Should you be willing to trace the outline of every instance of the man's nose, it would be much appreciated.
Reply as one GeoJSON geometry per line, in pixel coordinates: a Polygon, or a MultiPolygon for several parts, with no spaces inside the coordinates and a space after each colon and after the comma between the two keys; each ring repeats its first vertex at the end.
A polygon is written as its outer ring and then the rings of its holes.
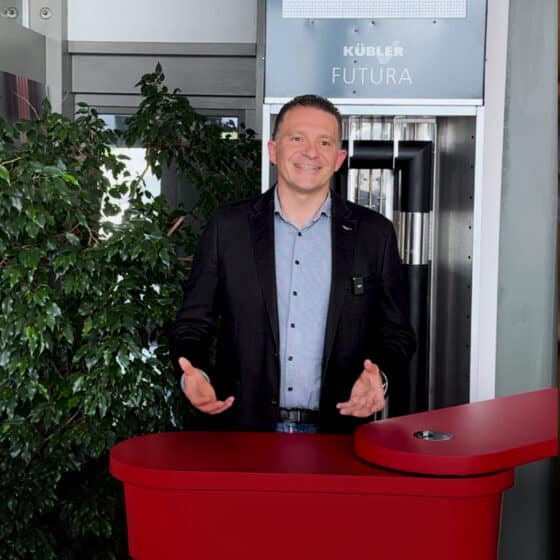
{"type": "Polygon", "coordinates": [[[318,150],[316,145],[312,142],[306,142],[304,148],[304,153],[307,157],[311,158],[315,158],[318,154],[318,150]]]}

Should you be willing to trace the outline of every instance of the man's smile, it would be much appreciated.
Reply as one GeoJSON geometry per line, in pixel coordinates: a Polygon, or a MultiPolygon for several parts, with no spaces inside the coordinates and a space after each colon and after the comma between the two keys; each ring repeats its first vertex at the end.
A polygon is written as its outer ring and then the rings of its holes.
{"type": "Polygon", "coordinates": [[[299,169],[316,171],[321,169],[321,166],[316,164],[304,163],[295,163],[294,166],[299,169]]]}

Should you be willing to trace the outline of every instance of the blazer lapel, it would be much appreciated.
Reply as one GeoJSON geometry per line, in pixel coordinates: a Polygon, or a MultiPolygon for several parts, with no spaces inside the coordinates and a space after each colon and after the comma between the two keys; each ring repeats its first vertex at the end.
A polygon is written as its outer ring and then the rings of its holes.
{"type": "Polygon", "coordinates": [[[276,348],[278,351],[279,345],[279,335],[276,284],[274,241],[274,206],[273,189],[271,189],[258,199],[249,215],[250,228],[257,273],[276,348]]]}
{"type": "Polygon", "coordinates": [[[327,320],[323,358],[323,373],[327,366],[344,302],[345,293],[350,284],[354,248],[357,234],[357,220],[352,219],[352,213],[343,199],[333,193],[332,218],[332,271],[331,290],[327,320]]]}

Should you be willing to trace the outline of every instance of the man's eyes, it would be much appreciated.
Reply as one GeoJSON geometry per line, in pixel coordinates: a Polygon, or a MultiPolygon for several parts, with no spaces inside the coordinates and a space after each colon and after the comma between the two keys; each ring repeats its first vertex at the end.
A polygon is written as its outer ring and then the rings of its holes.
{"type": "MultiPolygon", "coordinates": [[[[325,139],[323,139],[319,141],[319,145],[322,147],[328,147],[332,145],[332,141],[325,139]]],[[[299,143],[303,142],[303,137],[299,136],[291,136],[290,140],[295,143],[299,143]]]]}

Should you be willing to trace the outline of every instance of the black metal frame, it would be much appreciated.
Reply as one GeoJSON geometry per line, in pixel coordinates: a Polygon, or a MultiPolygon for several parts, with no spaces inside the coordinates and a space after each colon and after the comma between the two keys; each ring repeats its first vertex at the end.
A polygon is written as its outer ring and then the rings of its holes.
{"type": "MultiPolygon", "coordinates": [[[[352,144],[352,152],[346,159],[343,165],[335,175],[335,190],[345,198],[347,197],[347,177],[349,169],[392,169],[400,172],[401,197],[399,211],[404,212],[430,212],[432,207],[433,149],[431,141],[402,141],[398,143],[398,153],[395,158],[393,141],[355,140],[352,144]]],[[[343,148],[348,150],[349,146],[348,141],[343,141],[343,148]]]]}

